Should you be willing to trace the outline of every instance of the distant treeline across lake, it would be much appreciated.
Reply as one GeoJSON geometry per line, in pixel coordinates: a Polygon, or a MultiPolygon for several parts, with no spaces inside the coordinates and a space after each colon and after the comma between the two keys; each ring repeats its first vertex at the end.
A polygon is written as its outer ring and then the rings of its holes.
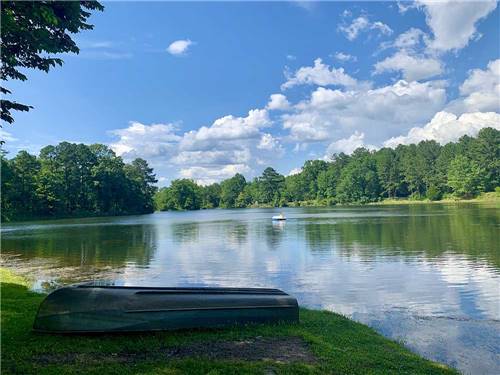
{"type": "Polygon", "coordinates": [[[261,176],[248,181],[240,173],[219,183],[203,186],[190,179],[174,179],[169,186],[158,190],[154,173],[145,160],[138,158],[127,164],[107,146],[99,144],[88,145],[63,142],[56,146],[45,146],[37,157],[23,150],[10,160],[3,152],[1,156],[2,220],[14,220],[38,218],[151,213],[155,210],[194,210],[204,208],[228,208],[296,205],[306,201],[310,204],[326,205],[375,202],[389,198],[399,198],[439,200],[446,197],[472,198],[483,192],[494,191],[500,184],[500,131],[486,127],[475,137],[463,136],[458,142],[441,145],[434,141],[423,141],[418,144],[400,145],[396,149],[384,148],[375,151],[359,148],[352,154],[332,154],[330,161],[318,160],[307,160],[299,173],[285,177],[270,167],[266,168],[261,176]]]}
{"type": "Polygon", "coordinates": [[[248,182],[241,173],[221,182],[206,186],[200,186],[191,180],[183,179],[174,180],[169,187],[162,188],[155,195],[155,207],[160,210],[190,210],[220,207],[226,208],[260,206],[284,206],[306,201],[310,204],[324,205],[374,202],[389,198],[400,198],[440,200],[447,197],[472,198],[483,192],[493,191],[500,184],[500,131],[490,128],[481,129],[476,139],[465,135],[457,143],[449,143],[443,146],[434,141],[423,141],[418,144],[400,145],[396,149],[384,148],[374,151],[359,147],[351,156],[342,153],[332,155],[330,161],[318,160],[306,161],[300,173],[284,177],[272,168],[266,168],[261,176],[248,182]]]}

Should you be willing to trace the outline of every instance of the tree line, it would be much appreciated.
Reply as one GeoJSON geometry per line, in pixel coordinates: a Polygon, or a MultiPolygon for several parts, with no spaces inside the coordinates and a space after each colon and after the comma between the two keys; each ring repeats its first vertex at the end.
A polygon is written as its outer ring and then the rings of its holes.
{"type": "Polygon", "coordinates": [[[330,161],[318,160],[307,160],[300,173],[285,177],[269,166],[260,176],[248,182],[240,173],[219,183],[203,186],[188,179],[178,179],[157,192],[155,175],[145,160],[139,158],[127,164],[109,148],[101,144],[86,145],[63,142],[55,146],[45,146],[37,156],[21,150],[15,157],[8,159],[5,153],[0,154],[1,166],[1,220],[13,220],[37,218],[106,215],[141,214],[161,210],[194,210],[204,208],[229,208],[310,204],[325,205],[374,202],[389,198],[402,198],[439,200],[446,197],[471,198],[481,193],[495,190],[500,184],[500,131],[490,128],[482,129],[476,138],[465,136],[455,143],[449,143],[443,146],[434,141],[423,141],[418,144],[400,145],[396,149],[384,148],[375,151],[359,148],[352,155],[333,154],[330,161]]]}
{"type": "Polygon", "coordinates": [[[38,157],[22,150],[13,159],[7,159],[6,154],[1,153],[1,190],[2,220],[14,220],[34,218],[134,214],[150,213],[154,211],[153,197],[157,189],[155,185],[157,181],[152,169],[145,160],[138,158],[127,164],[108,147],[101,144],[84,145],[63,142],[55,146],[47,146],[41,149],[38,157]]]}
{"type": "Polygon", "coordinates": [[[298,205],[302,203],[327,205],[374,202],[389,198],[399,198],[439,200],[446,197],[472,198],[483,192],[494,191],[500,184],[500,131],[490,128],[485,128],[480,131],[477,137],[464,136],[454,143],[449,143],[443,146],[434,141],[423,141],[418,144],[400,145],[394,149],[384,148],[374,151],[359,147],[351,156],[343,153],[331,155],[331,161],[317,160],[306,161],[300,173],[284,177],[271,167],[266,168],[261,176],[248,182],[243,175],[238,174],[219,183],[202,186],[189,179],[178,179],[171,182],[170,186],[160,189],[155,195],[155,205],[157,210],[194,210],[202,208],[233,208],[259,206],[277,206],[298,205]]]}

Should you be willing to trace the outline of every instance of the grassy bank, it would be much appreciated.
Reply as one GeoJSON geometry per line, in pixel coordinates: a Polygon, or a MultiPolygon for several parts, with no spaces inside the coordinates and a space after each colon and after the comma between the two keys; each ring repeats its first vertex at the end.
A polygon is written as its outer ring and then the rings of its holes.
{"type": "MultiPolygon", "coordinates": [[[[319,199],[313,200],[294,202],[288,202],[287,207],[325,207],[336,206],[340,207],[344,206],[375,205],[402,205],[425,204],[433,203],[437,204],[442,203],[472,203],[487,202],[500,203],[500,191],[492,192],[483,193],[472,199],[464,199],[453,197],[444,198],[440,200],[420,199],[398,198],[387,198],[379,201],[362,204],[363,203],[343,204],[332,204],[332,202],[326,199],[322,200],[319,199]]],[[[258,206],[261,207],[272,207],[270,206],[258,206]]]]}
{"type": "Polygon", "coordinates": [[[434,200],[424,199],[420,200],[404,199],[386,199],[379,202],[370,203],[374,205],[380,204],[385,205],[395,205],[400,204],[402,205],[438,203],[474,203],[487,202],[500,203],[500,192],[489,192],[487,193],[483,193],[474,198],[468,199],[462,199],[450,197],[439,200],[434,200]]]}
{"type": "Polygon", "coordinates": [[[217,330],[202,330],[148,334],[85,336],[44,335],[31,332],[31,327],[38,306],[44,295],[28,291],[28,281],[13,274],[9,270],[1,269],[2,374],[9,374],[143,374],[296,374],[362,374],[366,373],[377,374],[450,374],[457,373],[443,365],[426,360],[411,352],[399,344],[383,337],[370,328],[334,313],[301,309],[301,322],[297,324],[272,326],[259,325],[217,330]]]}

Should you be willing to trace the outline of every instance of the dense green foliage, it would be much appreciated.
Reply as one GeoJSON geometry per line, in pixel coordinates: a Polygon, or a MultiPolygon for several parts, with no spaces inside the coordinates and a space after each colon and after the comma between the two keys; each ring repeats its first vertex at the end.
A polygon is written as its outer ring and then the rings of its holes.
{"type": "Polygon", "coordinates": [[[400,145],[395,149],[385,148],[375,151],[359,148],[351,155],[340,154],[332,156],[331,161],[314,160],[306,161],[300,173],[285,177],[276,172],[273,168],[266,168],[261,176],[248,183],[240,173],[218,184],[200,186],[189,180],[176,180],[168,187],[161,189],[157,194],[155,200],[157,210],[176,210],[221,207],[245,207],[262,205],[283,206],[308,201],[320,202],[327,204],[369,203],[389,198],[401,198],[439,200],[447,196],[454,196],[460,198],[472,198],[482,192],[493,191],[500,183],[500,131],[490,128],[482,129],[476,138],[465,136],[455,143],[450,143],[443,146],[434,141],[423,141],[417,145],[400,145]]]}
{"type": "Polygon", "coordinates": [[[131,164],[125,164],[109,147],[99,144],[88,145],[63,142],[56,146],[45,146],[38,157],[21,150],[12,160],[1,155],[1,188],[2,220],[10,220],[41,217],[57,217],[95,215],[112,215],[134,213],[148,213],[153,211],[153,197],[156,191],[156,180],[153,171],[144,159],[135,159],[131,164]]]}
{"type": "MultiPolygon", "coordinates": [[[[79,49],[70,35],[85,30],[93,29],[93,25],[87,23],[91,10],[104,10],[103,6],[95,1],[1,1],[1,57],[0,80],[5,81],[13,79],[24,81],[28,79],[24,72],[25,68],[38,69],[47,72],[56,65],[62,65],[62,59],[51,56],[51,54],[64,53],[79,53],[79,49]]],[[[10,123],[14,121],[10,110],[29,111],[30,106],[2,98],[1,103],[1,120],[10,123]]],[[[0,91],[3,96],[12,92],[2,85],[0,91]]]]}
{"type": "Polygon", "coordinates": [[[456,371],[438,363],[427,360],[411,352],[402,345],[384,337],[368,327],[337,314],[325,311],[300,310],[300,324],[252,325],[214,330],[199,330],[128,335],[124,334],[106,335],[61,335],[35,334],[31,330],[35,314],[44,295],[28,291],[29,282],[0,267],[1,291],[2,351],[1,362],[2,374],[207,374],[262,374],[266,373],[289,374],[456,374],[456,371]],[[238,357],[232,358],[248,342],[259,338],[274,340],[300,339],[305,343],[316,360],[308,364],[293,353],[285,352],[293,362],[272,360],[266,352],[261,353],[264,359],[238,357]],[[233,350],[216,355],[213,346],[220,342],[234,343],[233,350]],[[196,346],[203,348],[204,354],[176,355],[184,349],[196,346]]]}
{"type": "Polygon", "coordinates": [[[170,186],[156,192],[154,172],[142,158],[126,164],[107,147],[99,144],[89,145],[64,143],[43,148],[37,157],[23,150],[10,160],[2,154],[2,219],[7,220],[46,217],[131,214],[152,212],[155,206],[157,210],[194,210],[202,208],[298,205],[302,202],[328,204],[368,203],[390,198],[401,198],[439,200],[445,197],[472,198],[482,192],[494,191],[500,184],[500,131],[488,128],[480,131],[476,138],[464,136],[457,142],[441,146],[433,141],[425,141],[415,145],[400,145],[396,149],[384,148],[374,152],[361,148],[350,155],[340,154],[332,156],[331,161],[315,160],[306,161],[300,173],[285,177],[268,166],[259,178],[247,182],[241,173],[221,182],[203,187],[188,179],[173,180],[170,186]]]}

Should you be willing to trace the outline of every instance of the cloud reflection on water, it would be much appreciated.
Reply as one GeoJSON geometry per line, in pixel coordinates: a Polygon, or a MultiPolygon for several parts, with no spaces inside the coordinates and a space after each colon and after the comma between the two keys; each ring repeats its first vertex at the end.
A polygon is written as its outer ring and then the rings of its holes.
{"type": "Polygon", "coordinates": [[[402,340],[410,347],[431,358],[449,363],[467,372],[477,373],[500,372],[498,360],[500,349],[496,339],[500,336],[499,286],[500,280],[500,251],[497,239],[498,211],[490,207],[433,205],[420,207],[384,207],[321,209],[285,209],[288,222],[278,225],[271,222],[272,210],[221,210],[187,213],[162,213],[140,217],[107,219],[106,225],[97,225],[101,219],[87,220],[89,225],[51,222],[48,228],[41,224],[36,229],[8,228],[2,239],[2,249],[8,253],[20,252],[24,262],[50,258],[52,270],[74,267],[75,273],[94,270],[96,277],[102,276],[127,285],[206,285],[279,287],[295,295],[303,305],[335,311],[371,325],[388,336],[402,340]]]}

